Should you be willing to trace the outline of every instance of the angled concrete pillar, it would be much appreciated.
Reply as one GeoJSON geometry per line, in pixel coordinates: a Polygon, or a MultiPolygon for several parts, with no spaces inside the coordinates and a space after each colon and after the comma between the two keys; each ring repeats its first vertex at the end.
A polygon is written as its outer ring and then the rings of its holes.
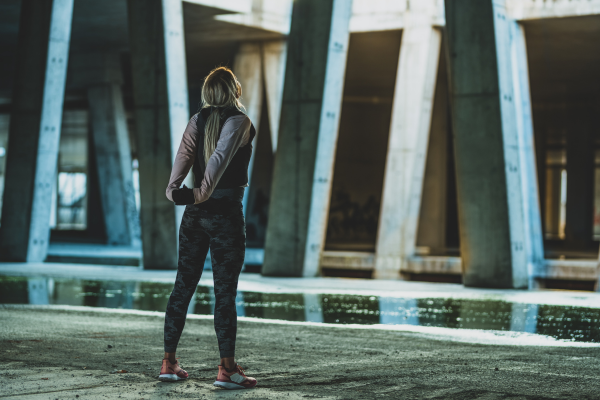
{"type": "Polygon", "coordinates": [[[600,250],[599,253],[598,258],[597,273],[598,273],[596,281],[594,285],[594,291],[598,292],[599,290],[600,292],[600,250]]]}
{"type": "Polygon", "coordinates": [[[136,208],[133,182],[131,152],[126,117],[121,90],[122,78],[120,62],[118,54],[84,54],[72,59],[73,83],[86,88],[90,107],[91,137],[95,152],[96,170],[98,174],[100,197],[108,243],[114,245],[130,245],[139,243],[139,218],[136,208]]]}
{"type": "MultiPolygon", "coordinates": [[[[182,8],[181,0],[128,0],[128,12],[130,47],[131,51],[136,134],[140,176],[140,196],[141,202],[140,219],[142,231],[143,265],[149,269],[162,269],[177,268],[177,233],[184,207],[176,207],[164,195],[168,183],[173,160],[189,117],[182,8]]],[[[187,186],[192,186],[188,175],[187,186]]]]}
{"type": "Polygon", "coordinates": [[[423,190],[419,216],[417,238],[416,242],[417,246],[426,248],[428,254],[444,254],[446,247],[447,205],[448,201],[448,142],[449,138],[448,123],[448,91],[446,83],[440,80],[441,75],[445,76],[445,70],[441,70],[443,59],[438,69],[431,122],[430,135],[426,159],[426,164],[423,182],[423,190]]]}
{"type": "Polygon", "coordinates": [[[561,193],[562,173],[562,169],[558,167],[555,167],[545,172],[546,182],[545,186],[546,190],[545,197],[546,195],[545,204],[546,208],[545,213],[545,233],[550,234],[553,239],[559,239],[564,232],[561,232],[561,193]]]}
{"type": "Polygon", "coordinates": [[[334,4],[326,72],[318,137],[312,187],[307,235],[305,249],[303,276],[310,277],[315,276],[319,273],[321,256],[324,248],[333,177],[333,172],[341,111],[347,55],[349,42],[349,22],[351,15],[352,1],[336,0],[334,4]]]}
{"type": "Polygon", "coordinates": [[[73,0],[22,0],[19,28],[18,55],[9,132],[10,148],[7,155],[6,172],[0,233],[0,259],[9,261],[43,261],[46,257],[50,231],[49,227],[53,188],[55,183],[63,104],[73,8],[73,0]]]}
{"type": "Polygon", "coordinates": [[[536,169],[532,142],[530,110],[525,108],[529,101],[526,82],[521,74],[527,74],[523,67],[524,47],[517,51],[514,22],[507,17],[503,0],[446,0],[446,27],[448,31],[450,92],[454,133],[463,281],[466,286],[513,288],[528,288],[530,267],[541,247],[541,226],[539,218],[539,204],[531,197],[530,186],[536,178],[530,171],[536,169]],[[536,224],[528,229],[527,224],[536,224]]]}
{"type": "Polygon", "coordinates": [[[569,111],[571,124],[567,134],[567,183],[566,187],[567,191],[565,231],[565,239],[569,250],[583,251],[589,248],[593,239],[594,191],[594,139],[591,126],[589,126],[591,112],[583,108],[569,111]]]}
{"type": "Polygon", "coordinates": [[[374,277],[380,279],[399,279],[401,270],[408,260],[415,252],[417,228],[426,161],[427,148],[430,130],[441,41],[441,31],[432,26],[431,2],[424,2],[407,12],[406,25],[402,37],[392,112],[392,118],[388,146],[381,208],[378,228],[374,277]]]}
{"type": "Polygon", "coordinates": [[[299,0],[294,2],[291,27],[288,43],[287,59],[279,135],[276,154],[262,274],[272,276],[315,276],[318,270],[320,253],[323,246],[339,120],[348,41],[348,26],[351,13],[352,2],[347,0],[299,0]]]}
{"type": "Polygon", "coordinates": [[[262,43],[264,76],[266,99],[267,103],[273,153],[275,152],[277,148],[279,127],[285,75],[285,67],[287,51],[287,42],[284,40],[268,41],[262,43]]]}
{"type": "Polygon", "coordinates": [[[533,280],[535,276],[540,276],[544,271],[544,251],[543,242],[544,238],[542,224],[540,193],[538,181],[536,150],[534,138],[533,123],[527,57],[527,52],[525,31],[522,25],[515,21],[510,21],[510,52],[511,59],[514,100],[516,115],[519,155],[519,160],[521,167],[521,180],[524,228],[528,283],[528,288],[533,288],[535,284],[533,280]]]}
{"type": "MultiPolygon", "coordinates": [[[[241,44],[235,59],[233,70],[239,81],[242,86],[242,96],[241,100],[245,107],[248,116],[257,130],[257,137],[260,132],[258,131],[260,124],[260,117],[262,109],[263,99],[263,81],[261,45],[262,44],[255,42],[241,44]]],[[[248,168],[248,175],[249,181],[251,181],[255,155],[257,151],[253,151],[251,157],[248,168]]],[[[249,190],[245,190],[243,201],[244,212],[246,209],[249,190]]],[[[254,143],[258,142],[255,136],[254,143]]]]}

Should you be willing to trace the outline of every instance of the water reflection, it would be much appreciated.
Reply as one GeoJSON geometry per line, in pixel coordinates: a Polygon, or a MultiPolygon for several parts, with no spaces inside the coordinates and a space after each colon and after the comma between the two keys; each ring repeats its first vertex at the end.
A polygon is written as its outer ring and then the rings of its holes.
{"type": "Polygon", "coordinates": [[[380,322],[379,317],[379,299],[375,296],[330,295],[322,295],[323,322],[328,323],[357,324],[376,324],[380,322]]]}
{"type": "Polygon", "coordinates": [[[403,299],[384,297],[379,297],[379,313],[380,323],[384,324],[403,325],[419,325],[420,323],[417,303],[417,299],[403,299]]]}
{"type": "Polygon", "coordinates": [[[529,304],[513,303],[511,310],[511,319],[510,330],[513,331],[532,333],[537,333],[537,319],[539,306],[536,304],[529,304]]]}
{"type": "Polygon", "coordinates": [[[49,287],[53,288],[53,280],[40,278],[35,279],[29,279],[27,282],[27,287],[28,299],[30,304],[36,304],[45,305],[49,304],[49,294],[52,290],[51,288],[49,291],[49,287]]]}
{"type": "Polygon", "coordinates": [[[303,294],[304,306],[304,320],[310,322],[323,323],[323,314],[321,304],[321,296],[318,294],[303,294]]]}
{"type": "Polygon", "coordinates": [[[243,295],[245,312],[245,316],[252,317],[270,319],[278,319],[292,321],[305,321],[304,302],[304,298],[302,294],[259,293],[255,292],[244,292],[243,295]]]}
{"type": "MultiPolygon", "coordinates": [[[[538,333],[560,339],[590,342],[600,342],[600,309],[516,303],[494,300],[471,300],[432,298],[417,299],[351,295],[259,293],[255,292],[237,292],[236,309],[239,316],[294,321],[307,321],[319,323],[415,325],[464,329],[493,330],[538,333]]],[[[161,311],[165,310],[173,285],[164,283],[146,282],[72,280],[45,278],[0,277],[0,303],[19,304],[54,304],[161,311]]],[[[215,299],[213,287],[198,286],[187,313],[210,315],[214,313],[215,299]]]]}

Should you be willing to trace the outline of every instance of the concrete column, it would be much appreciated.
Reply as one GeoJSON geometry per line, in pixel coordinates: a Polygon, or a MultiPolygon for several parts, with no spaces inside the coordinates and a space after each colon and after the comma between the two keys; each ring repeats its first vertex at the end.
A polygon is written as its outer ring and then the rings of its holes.
{"type": "Polygon", "coordinates": [[[320,268],[321,255],[324,248],[333,177],[333,173],[342,102],[346,64],[349,40],[349,21],[351,16],[352,6],[351,1],[343,0],[336,0],[334,4],[326,71],[315,163],[314,169],[307,235],[304,260],[303,276],[310,277],[316,276],[319,272],[320,268]]]}
{"type": "Polygon", "coordinates": [[[266,97],[271,135],[272,150],[274,154],[277,148],[279,127],[283,94],[287,49],[287,45],[286,41],[269,41],[262,44],[264,76],[266,97]]]}
{"type": "Polygon", "coordinates": [[[519,156],[519,162],[521,166],[521,184],[522,196],[526,259],[527,260],[528,288],[534,288],[534,276],[540,276],[544,271],[544,251],[543,242],[544,238],[542,224],[540,193],[538,182],[536,148],[534,139],[533,122],[528,69],[525,31],[522,25],[515,21],[510,21],[510,45],[514,101],[516,116],[519,156]]]}
{"type": "Polygon", "coordinates": [[[568,250],[585,250],[590,247],[593,236],[593,228],[594,174],[594,141],[590,126],[591,116],[589,111],[578,109],[569,112],[570,128],[567,134],[567,190],[565,236],[566,243],[568,250]]]}
{"type": "Polygon", "coordinates": [[[5,183],[0,234],[0,259],[8,261],[43,261],[46,257],[50,231],[49,227],[53,188],[55,182],[60,133],[73,8],[73,0],[22,0],[21,8],[18,49],[19,49],[9,130],[10,149],[7,154],[5,183]]]}
{"type": "MultiPolygon", "coordinates": [[[[241,100],[245,107],[248,116],[257,130],[254,143],[257,143],[257,137],[259,133],[260,119],[263,101],[263,80],[261,43],[243,43],[240,47],[236,56],[233,70],[242,86],[242,96],[241,100]]],[[[257,151],[253,150],[248,168],[248,175],[249,181],[251,181],[255,155],[257,151]]],[[[246,189],[243,200],[243,204],[244,212],[246,209],[249,190],[246,189]]]]}
{"type": "MultiPolygon", "coordinates": [[[[167,94],[170,128],[172,156],[174,160],[186,127],[190,117],[186,59],[182,0],[161,0],[162,6],[162,14],[165,58],[165,72],[167,87],[167,94]]],[[[182,216],[184,211],[184,207],[176,207],[176,225],[178,233],[182,216]]],[[[191,171],[184,182],[189,188],[194,186],[193,173],[191,171]]]]}
{"type": "Polygon", "coordinates": [[[598,292],[599,290],[600,292],[600,250],[599,248],[598,263],[597,269],[598,275],[596,281],[594,285],[594,291],[598,292]]]}
{"type": "MultiPolygon", "coordinates": [[[[189,117],[182,8],[181,0],[128,0],[129,31],[133,79],[137,146],[140,169],[140,184],[142,240],[144,267],[150,269],[162,269],[175,268],[177,264],[177,233],[184,207],[175,207],[164,195],[168,183],[173,160],[189,117]]],[[[189,175],[186,184],[192,187],[189,175]]]]}
{"type": "Polygon", "coordinates": [[[130,245],[139,242],[139,218],[136,208],[133,184],[131,152],[125,112],[121,93],[122,76],[120,63],[118,54],[81,54],[71,60],[73,77],[70,82],[79,87],[86,87],[88,94],[88,101],[90,105],[91,135],[94,152],[100,192],[100,197],[108,243],[114,245],[130,245]]]}
{"type": "Polygon", "coordinates": [[[352,2],[348,0],[299,0],[294,2],[288,46],[284,91],[277,151],[275,163],[265,247],[265,256],[262,271],[263,275],[300,276],[313,276],[317,273],[321,250],[323,246],[340,112],[348,39],[348,26],[351,13],[352,2]]]}
{"type": "Polygon", "coordinates": [[[517,73],[524,74],[522,60],[515,59],[516,55],[524,56],[524,50],[514,51],[514,21],[509,21],[503,0],[446,0],[446,26],[448,34],[451,103],[453,116],[462,264],[463,268],[463,281],[466,286],[516,288],[528,287],[529,266],[541,241],[541,225],[539,218],[539,203],[535,203],[527,192],[535,177],[530,177],[531,161],[535,162],[531,136],[530,118],[523,115],[529,110],[515,110],[530,102],[523,79],[518,81],[517,73]],[[538,227],[525,227],[534,222],[538,227]],[[539,219],[534,221],[536,213],[539,219]]]}
{"type": "Polygon", "coordinates": [[[430,136],[426,160],[425,172],[423,184],[423,192],[418,222],[417,246],[427,247],[430,254],[443,254],[446,248],[446,225],[447,203],[448,155],[448,94],[447,85],[442,83],[439,79],[441,73],[446,71],[438,71],[438,81],[436,85],[430,132],[430,136]]]}
{"type": "Polygon", "coordinates": [[[378,229],[374,277],[380,279],[400,279],[400,271],[415,251],[418,220],[426,161],[426,156],[431,123],[435,87],[441,42],[441,32],[432,26],[431,2],[423,2],[407,12],[406,27],[403,31],[399,58],[385,171],[382,200],[378,229]]]}
{"type": "Polygon", "coordinates": [[[560,219],[561,205],[561,184],[562,170],[556,166],[546,173],[546,194],[546,232],[547,232],[553,235],[553,239],[559,238],[561,233],[560,225],[561,221],[560,219]]]}
{"type": "Polygon", "coordinates": [[[116,84],[108,84],[89,88],[88,93],[92,126],[92,137],[96,152],[96,160],[100,186],[101,199],[108,243],[114,245],[130,245],[139,240],[139,218],[136,208],[133,184],[131,151],[120,85],[116,84]]]}

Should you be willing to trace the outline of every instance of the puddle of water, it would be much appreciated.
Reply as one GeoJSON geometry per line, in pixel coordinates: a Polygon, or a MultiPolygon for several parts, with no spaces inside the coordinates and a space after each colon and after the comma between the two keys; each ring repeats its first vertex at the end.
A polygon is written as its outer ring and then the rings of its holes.
{"type": "MultiPolygon", "coordinates": [[[[496,300],[475,300],[428,298],[398,298],[354,295],[265,293],[242,291],[237,294],[236,304],[238,315],[258,318],[340,324],[374,324],[413,325],[450,328],[525,332],[546,335],[557,339],[600,343],[600,309],[580,307],[515,303],[496,300]]],[[[130,309],[153,311],[164,311],[173,286],[165,283],[59,279],[48,278],[0,277],[0,303],[45,305],[50,304],[130,309]]],[[[214,313],[214,292],[212,287],[198,286],[187,313],[210,315],[214,313]]]]}

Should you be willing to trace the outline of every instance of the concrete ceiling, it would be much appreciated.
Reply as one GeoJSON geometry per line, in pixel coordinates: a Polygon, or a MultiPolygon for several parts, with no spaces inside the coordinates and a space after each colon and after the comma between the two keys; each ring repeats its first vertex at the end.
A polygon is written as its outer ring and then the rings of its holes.
{"type": "MultiPolygon", "coordinates": [[[[544,103],[565,101],[598,102],[600,94],[600,15],[525,21],[533,105],[544,103]]],[[[200,79],[208,69],[220,64],[230,65],[237,45],[241,41],[275,39],[283,37],[281,33],[253,27],[240,25],[215,19],[217,15],[231,14],[232,11],[184,1],[184,20],[188,61],[188,73],[192,81],[200,79]]],[[[128,49],[127,9],[125,0],[75,0],[71,47],[71,54],[93,51],[117,51],[125,53],[128,49]]],[[[20,0],[0,0],[0,98],[10,96],[11,84],[16,64],[20,0]]],[[[381,33],[386,37],[357,36],[352,39],[356,46],[363,46],[366,55],[377,50],[387,42],[389,33],[381,33]]],[[[388,60],[394,64],[397,60],[388,60]]],[[[353,71],[348,71],[350,78],[353,71]]]]}
{"type": "MultiPolygon", "coordinates": [[[[232,11],[188,2],[183,2],[186,45],[188,56],[188,69],[192,72],[191,77],[195,76],[195,71],[204,71],[207,67],[203,64],[217,65],[231,63],[231,51],[237,47],[237,43],[241,41],[273,39],[282,38],[282,33],[215,20],[216,15],[232,14],[232,11]]],[[[128,51],[127,0],[75,0],[70,50],[70,56],[82,53],[111,51],[123,53],[128,51]]],[[[10,95],[16,63],[19,21],[21,0],[0,0],[0,57],[3,61],[0,65],[0,96],[5,103],[10,95]]]]}
{"type": "Polygon", "coordinates": [[[276,39],[283,37],[281,33],[266,30],[254,27],[235,24],[219,20],[214,17],[230,13],[224,10],[204,6],[188,2],[183,2],[184,18],[184,23],[186,35],[186,45],[190,47],[227,41],[246,41],[276,39]]]}

